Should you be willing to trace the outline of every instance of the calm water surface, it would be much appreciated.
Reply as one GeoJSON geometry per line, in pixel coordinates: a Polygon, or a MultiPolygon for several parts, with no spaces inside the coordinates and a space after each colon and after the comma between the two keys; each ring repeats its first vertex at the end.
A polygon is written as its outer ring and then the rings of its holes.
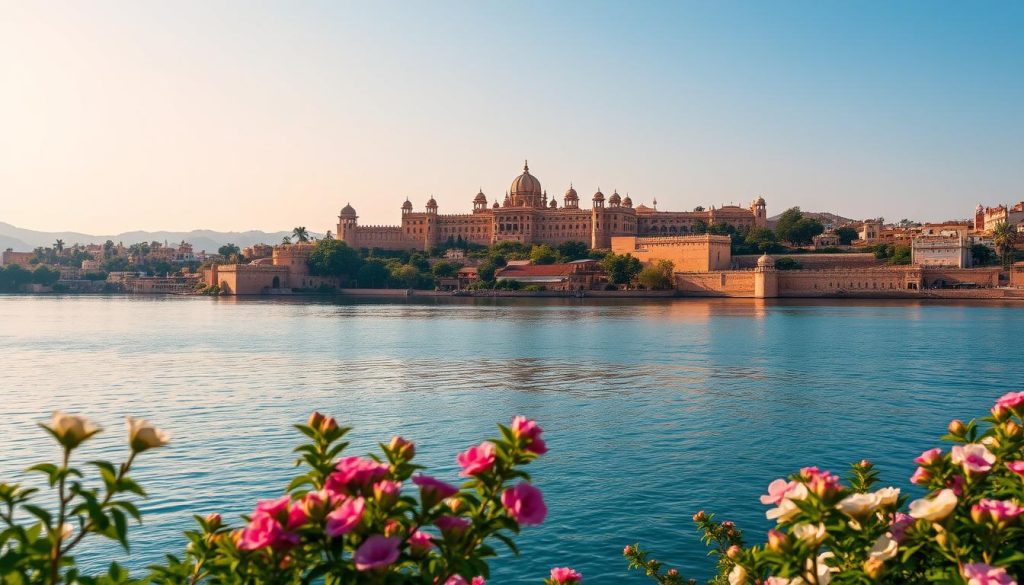
{"type": "Polygon", "coordinates": [[[771,479],[812,463],[838,469],[865,456],[882,466],[883,479],[906,487],[912,458],[934,441],[950,418],[977,415],[1004,391],[1021,387],[1015,366],[1024,352],[1024,307],[1008,305],[694,300],[644,302],[445,300],[413,303],[245,301],[201,298],[0,297],[0,480],[25,479],[20,470],[57,451],[36,426],[55,408],[87,414],[107,428],[82,454],[82,459],[121,456],[124,414],[148,417],[174,435],[173,447],[143,456],[135,476],[151,493],[144,505],[145,524],[134,528],[131,555],[97,544],[79,554],[89,568],[119,557],[137,570],[184,546],[180,531],[190,524],[190,514],[220,511],[231,517],[250,511],[255,500],[279,495],[292,471],[290,451],[299,439],[290,426],[318,408],[354,427],[352,453],[365,452],[397,432],[418,442],[418,459],[448,481],[458,479],[454,454],[494,432],[494,423],[521,413],[540,420],[551,451],[531,469],[550,506],[548,522],[521,535],[523,557],[504,556],[493,563],[493,583],[537,583],[552,565],[574,565],[593,583],[643,582],[626,574],[620,554],[624,544],[640,541],[652,547],[658,558],[678,560],[684,573],[706,577],[709,563],[688,518],[698,509],[716,510],[756,533],[767,528],[757,497],[771,479]]]}

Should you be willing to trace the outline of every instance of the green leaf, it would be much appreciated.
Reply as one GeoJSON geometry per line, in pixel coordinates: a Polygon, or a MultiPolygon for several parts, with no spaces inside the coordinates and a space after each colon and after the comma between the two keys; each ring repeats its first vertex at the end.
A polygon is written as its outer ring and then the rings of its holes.
{"type": "Polygon", "coordinates": [[[46,510],[38,506],[26,504],[22,506],[24,510],[42,521],[43,524],[48,527],[52,527],[52,521],[53,523],[52,515],[46,510]]]}

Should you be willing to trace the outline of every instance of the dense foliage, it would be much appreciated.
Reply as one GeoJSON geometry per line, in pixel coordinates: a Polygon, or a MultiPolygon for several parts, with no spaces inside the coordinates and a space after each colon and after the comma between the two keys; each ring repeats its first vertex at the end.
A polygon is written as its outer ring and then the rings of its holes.
{"type": "MultiPolygon", "coordinates": [[[[168,444],[169,436],[143,420],[128,418],[128,455],[121,465],[92,460],[102,488],[88,487],[82,469],[72,466],[72,455],[100,429],[83,417],[57,413],[44,428],[62,446],[60,462],[35,465],[28,471],[44,474],[56,503],[37,503],[38,489],[3,483],[0,491],[0,583],[79,583],[88,584],[143,583],[278,584],[285,583],[482,585],[489,572],[488,560],[498,555],[499,548],[519,554],[513,538],[523,527],[542,523],[548,512],[541,493],[523,468],[547,450],[541,428],[532,420],[516,416],[508,426],[499,425],[499,436],[470,447],[456,457],[464,480],[459,487],[425,474],[415,461],[416,445],[398,436],[380,447],[380,455],[344,456],[346,429],[333,419],[315,412],[305,424],[295,426],[308,439],[294,450],[305,469],[288,484],[280,498],[258,502],[243,524],[233,528],[218,513],[196,518],[198,528],[185,533],[188,543],[182,555],[170,555],[143,580],[134,580],[114,562],[103,575],[83,575],[70,552],[89,534],[114,539],[127,550],[129,519],[142,520],[131,496],[145,497],[145,491],[128,476],[138,454],[168,444]]],[[[582,582],[582,576],[571,568],[555,567],[544,582],[553,585],[570,585],[582,582]]]]}
{"type": "MultiPolygon", "coordinates": [[[[719,562],[713,584],[820,585],[885,583],[995,585],[1015,585],[1024,572],[1024,392],[1010,392],[997,400],[989,415],[967,423],[952,420],[943,439],[953,445],[947,452],[940,448],[929,449],[914,460],[918,467],[909,481],[927,490],[927,496],[909,502],[898,487],[877,487],[878,470],[867,460],[852,465],[844,480],[830,472],[811,466],[770,483],[760,502],[770,507],[765,516],[776,523],[763,544],[745,548],[741,535],[731,524],[715,522],[701,511],[694,519],[719,562]]],[[[624,551],[632,568],[643,570],[655,583],[676,584],[684,582],[677,569],[663,570],[665,565],[649,558],[650,553],[632,545],[624,551]]]]}

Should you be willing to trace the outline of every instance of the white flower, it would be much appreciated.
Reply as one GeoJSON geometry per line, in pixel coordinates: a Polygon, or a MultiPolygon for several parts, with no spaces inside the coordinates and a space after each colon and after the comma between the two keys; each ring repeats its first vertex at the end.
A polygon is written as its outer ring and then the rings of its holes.
{"type": "Polygon", "coordinates": [[[831,573],[839,571],[838,569],[832,568],[827,565],[826,560],[834,556],[833,553],[827,551],[818,555],[814,563],[809,558],[804,566],[807,574],[806,582],[817,583],[817,585],[828,585],[831,578],[831,573]]]}
{"type": "Polygon", "coordinates": [[[738,564],[733,567],[728,576],[728,581],[730,585],[744,585],[749,582],[746,570],[738,564]]]}
{"type": "Polygon", "coordinates": [[[836,507],[845,514],[853,518],[863,518],[869,515],[877,509],[881,502],[881,497],[878,492],[875,493],[855,493],[848,496],[838,503],[836,507]]]}
{"type": "Polygon", "coordinates": [[[807,543],[812,547],[819,545],[826,538],[826,529],[824,525],[820,523],[815,525],[808,523],[801,523],[796,525],[792,529],[792,534],[798,539],[807,543]]]}
{"type": "Polygon", "coordinates": [[[879,496],[880,506],[891,506],[896,504],[900,494],[900,488],[886,487],[876,491],[875,494],[879,496]]]}
{"type": "Polygon", "coordinates": [[[153,448],[160,447],[168,444],[170,438],[168,434],[154,426],[144,419],[138,418],[126,417],[126,424],[128,432],[130,446],[133,451],[140,452],[153,448]]]}
{"type": "Polygon", "coordinates": [[[895,557],[898,551],[898,542],[892,538],[890,534],[885,534],[878,537],[872,546],[869,552],[869,558],[876,559],[883,561],[887,561],[895,557]]]}
{"type": "Polygon", "coordinates": [[[84,417],[64,413],[56,410],[52,416],[50,426],[42,425],[52,432],[61,444],[70,449],[76,447],[82,442],[100,431],[100,428],[84,417]]]}
{"type": "Polygon", "coordinates": [[[935,522],[940,521],[945,518],[953,511],[957,504],[958,500],[956,495],[952,490],[947,488],[942,490],[931,499],[919,499],[910,503],[909,508],[909,515],[914,518],[919,519],[924,519],[935,522]]]}

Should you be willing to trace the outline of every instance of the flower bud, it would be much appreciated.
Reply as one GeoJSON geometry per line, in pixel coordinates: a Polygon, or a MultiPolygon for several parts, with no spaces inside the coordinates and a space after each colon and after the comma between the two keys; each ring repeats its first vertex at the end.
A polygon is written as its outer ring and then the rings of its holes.
{"type": "Polygon", "coordinates": [[[74,449],[84,441],[99,432],[100,428],[84,417],[73,415],[69,415],[59,411],[55,411],[52,416],[50,425],[41,425],[51,432],[58,441],[67,449],[74,449]]]}
{"type": "Polygon", "coordinates": [[[318,430],[323,421],[325,417],[320,413],[318,411],[314,411],[310,416],[307,421],[307,425],[313,429],[318,430]]]}
{"type": "Polygon", "coordinates": [[[126,417],[126,424],[128,432],[129,443],[131,450],[138,453],[151,449],[167,445],[170,439],[169,435],[163,431],[157,428],[144,419],[138,419],[130,417],[126,417]]]}
{"type": "Polygon", "coordinates": [[[222,525],[222,518],[220,514],[216,513],[210,513],[205,518],[205,522],[207,526],[209,532],[213,532],[219,529],[222,525]]]}
{"type": "Polygon", "coordinates": [[[974,504],[971,508],[970,513],[971,518],[975,523],[980,524],[984,522],[986,514],[984,509],[978,504],[974,504]]]}
{"type": "Polygon", "coordinates": [[[862,459],[859,463],[858,466],[862,468],[871,468],[873,465],[870,460],[866,459],[862,459]]]}
{"type": "Polygon", "coordinates": [[[1004,428],[1008,436],[1012,437],[1018,435],[1021,431],[1021,427],[1013,421],[1011,420],[1005,423],[1004,428]]]}
{"type": "Polygon", "coordinates": [[[323,433],[328,433],[337,430],[338,426],[335,418],[330,416],[324,416],[324,420],[322,422],[320,426],[320,431],[323,433]]]}
{"type": "Polygon", "coordinates": [[[633,547],[630,545],[626,545],[623,550],[623,555],[626,556],[633,554],[633,547]]]}
{"type": "Polygon", "coordinates": [[[948,427],[948,431],[951,435],[959,437],[959,436],[963,436],[966,431],[966,427],[963,422],[957,419],[955,419],[949,423],[948,427]]]}
{"type": "Polygon", "coordinates": [[[692,518],[694,522],[699,522],[704,521],[708,518],[707,517],[706,513],[702,510],[701,510],[694,514],[692,518]]]}
{"type": "Polygon", "coordinates": [[[452,513],[457,514],[464,507],[464,503],[461,499],[457,498],[447,498],[444,503],[450,509],[452,513]]]}
{"type": "Polygon", "coordinates": [[[742,549],[737,545],[731,545],[726,551],[726,556],[731,559],[735,560],[739,555],[742,549]]]}
{"type": "MultiPolygon", "coordinates": [[[[936,534],[935,538],[935,542],[941,547],[945,548],[948,543],[948,537],[947,533],[943,531],[936,534]]],[[[932,527],[937,526],[936,524],[932,527]]]]}
{"type": "Polygon", "coordinates": [[[1003,422],[1009,419],[1012,413],[1009,409],[999,404],[997,404],[991,409],[991,413],[997,422],[1003,422]]]}
{"type": "Polygon", "coordinates": [[[395,436],[391,440],[388,446],[389,451],[393,454],[396,459],[403,461],[407,461],[412,460],[415,454],[415,445],[411,442],[399,436],[395,436]]]}
{"type": "Polygon", "coordinates": [[[881,576],[884,570],[884,561],[877,558],[870,558],[863,563],[863,570],[866,576],[873,580],[878,580],[881,576]]]}
{"type": "Polygon", "coordinates": [[[777,530],[773,529],[768,531],[768,539],[767,548],[774,552],[782,552],[788,544],[788,539],[787,535],[777,530]]]}
{"type": "Polygon", "coordinates": [[[387,537],[391,537],[404,532],[400,523],[393,519],[391,519],[386,522],[384,529],[384,535],[387,537]]]}
{"type": "Polygon", "coordinates": [[[379,506],[385,510],[390,509],[397,501],[401,486],[400,482],[388,480],[382,480],[373,485],[374,496],[379,506]]]}

